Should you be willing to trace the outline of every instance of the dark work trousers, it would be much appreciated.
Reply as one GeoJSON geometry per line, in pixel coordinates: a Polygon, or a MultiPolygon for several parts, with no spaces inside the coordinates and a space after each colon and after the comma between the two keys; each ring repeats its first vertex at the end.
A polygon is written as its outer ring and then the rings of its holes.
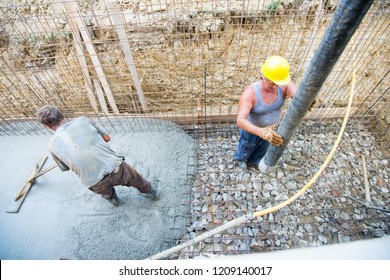
{"type": "Polygon", "coordinates": [[[142,193],[149,193],[151,190],[151,183],[147,180],[126,162],[122,162],[114,171],[109,174],[105,175],[102,180],[97,183],[89,188],[92,191],[100,195],[105,198],[110,199],[114,196],[115,192],[115,188],[114,187],[119,185],[131,187],[131,186],[137,189],[142,193]]]}
{"type": "Polygon", "coordinates": [[[260,161],[267,152],[270,143],[263,139],[258,136],[245,131],[240,128],[240,136],[238,144],[237,149],[234,155],[235,160],[240,161],[247,161],[253,164],[258,165],[260,161]]]}

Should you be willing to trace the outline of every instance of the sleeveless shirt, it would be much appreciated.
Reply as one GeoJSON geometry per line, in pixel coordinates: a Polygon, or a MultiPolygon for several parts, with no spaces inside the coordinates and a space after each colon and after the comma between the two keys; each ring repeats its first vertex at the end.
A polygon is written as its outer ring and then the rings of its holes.
{"type": "Polygon", "coordinates": [[[259,82],[257,81],[251,85],[255,88],[256,95],[257,101],[255,105],[251,110],[248,116],[248,121],[257,126],[261,127],[265,127],[270,126],[276,124],[279,120],[281,116],[281,109],[285,101],[283,97],[283,93],[281,88],[279,86],[277,89],[278,94],[277,99],[274,103],[270,104],[264,104],[260,92],[259,82]]]}

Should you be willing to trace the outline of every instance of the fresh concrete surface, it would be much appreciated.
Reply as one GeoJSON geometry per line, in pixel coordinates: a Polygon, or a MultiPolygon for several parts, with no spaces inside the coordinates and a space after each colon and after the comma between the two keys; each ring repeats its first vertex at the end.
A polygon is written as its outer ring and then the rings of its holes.
{"type": "Polygon", "coordinates": [[[0,259],[20,259],[24,260],[35,259],[87,259],[91,260],[142,259],[171,247],[173,239],[180,239],[185,233],[189,222],[190,192],[191,185],[196,172],[197,143],[172,123],[162,125],[149,126],[143,131],[135,131],[124,134],[111,134],[112,140],[108,143],[117,153],[126,157],[126,161],[153,183],[158,181],[162,195],[159,201],[152,201],[142,195],[135,189],[122,186],[115,187],[122,204],[116,208],[98,195],[89,191],[72,171],[62,172],[57,167],[38,178],[27,196],[18,213],[5,213],[13,204],[13,200],[29,176],[36,161],[46,154],[49,158],[43,168],[51,166],[54,162],[48,152],[47,143],[51,135],[23,136],[8,136],[0,137],[0,175],[0,259]]]}

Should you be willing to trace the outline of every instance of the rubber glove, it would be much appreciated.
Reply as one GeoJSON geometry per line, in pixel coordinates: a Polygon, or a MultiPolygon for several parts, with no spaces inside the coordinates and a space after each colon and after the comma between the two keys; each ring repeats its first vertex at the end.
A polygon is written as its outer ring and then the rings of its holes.
{"type": "Polygon", "coordinates": [[[315,108],[317,104],[317,100],[315,99],[312,103],[309,108],[309,112],[312,112],[314,108],[315,108]]]}
{"type": "Polygon", "coordinates": [[[282,137],[277,133],[269,127],[265,127],[263,128],[259,128],[259,131],[258,136],[262,138],[267,141],[273,145],[278,147],[282,145],[284,141],[282,137]]]}

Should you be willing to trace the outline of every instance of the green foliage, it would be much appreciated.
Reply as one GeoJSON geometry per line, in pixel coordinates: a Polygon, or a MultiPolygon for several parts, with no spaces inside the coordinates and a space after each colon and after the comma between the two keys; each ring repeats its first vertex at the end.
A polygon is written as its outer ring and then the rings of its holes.
{"type": "Polygon", "coordinates": [[[284,3],[279,0],[274,0],[276,1],[272,1],[265,6],[265,8],[267,12],[267,14],[272,15],[274,15],[276,12],[279,6],[283,4],[284,3]]]}

